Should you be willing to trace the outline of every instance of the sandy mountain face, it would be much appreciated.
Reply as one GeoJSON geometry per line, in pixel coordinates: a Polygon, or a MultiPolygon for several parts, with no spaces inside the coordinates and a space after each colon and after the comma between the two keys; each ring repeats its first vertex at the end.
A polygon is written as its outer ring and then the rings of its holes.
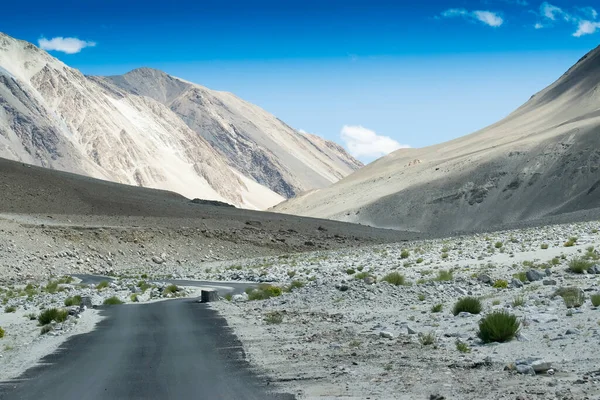
{"type": "Polygon", "coordinates": [[[476,133],[438,145],[419,149],[401,149],[367,166],[327,188],[309,193],[276,206],[275,211],[364,223],[375,226],[422,231],[450,232],[456,230],[486,229],[508,224],[527,223],[542,219],[578,217],[584,212],[597,212],[600,207],[600,47],[588,54],[556,82],[536,95],[505,119],[476,133]]]}
{"type": "Polygon", "coordinates": [[[35,46],[0,33],[0,157],[133,185],[170,190],[188,197],[223,201],[242,207],[262,209],[269,207],[300,191],[326,186],[348,174],[357,167],[350,157],[330,150],[330,146],[316,147],[302,135],[259,108],[243,101],[230,94],[215,92],[169,76],[159,71],[140,69],[119,78],[86,77],[77,70],[70,68],[35,46]],[[195,106],[199,98],[204,98],[211,106],[195,106]],[[270,147],[263,148],[263,143],[276,143],[270,147]]]}
{"type": "Polygon", "coordinates": [[[308,190],[327,186],[349,174],[362,166],[360,162],[348,155],[343,149],[331,142],[299,133],[275,117],[256,106],[242,100],[230,93],[215,91],[168,75],[163,72],[146,68],[140,68],[123,75],[97,79],[116,86],[129,93],[149,97],[165,105],[182,119],[188,127],[208,141],[213,147],[227,159],[232,167],[282,196],[287,198],[308,190]]]}

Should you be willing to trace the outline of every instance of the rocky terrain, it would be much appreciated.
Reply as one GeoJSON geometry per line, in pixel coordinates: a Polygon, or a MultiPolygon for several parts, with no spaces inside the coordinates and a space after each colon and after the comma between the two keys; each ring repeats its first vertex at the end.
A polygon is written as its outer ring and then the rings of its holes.
{"type": "Polygon", "coordinates": [[[13,38],[0,32],[0,157],[126,184],[173,191],[188,197],[216,200],[251,209],[265,209],[299,192],[325,186],[356,170],[362,165],[343,151],[326,141],[312,141],[267,112],[228,93],[218,92],[172,77],[160,71],[140,69],[123,76],[109,78],[87,77],[30,43],[13,38]]]}
{"type": "Polygon", "coordinates": [[[585,56],[553,84],[533,96],[527,103],[499,122],[472,134],[446,142],[423,148],[401,149],[379,159],[329,187],[310,192],[277,205],[274,211],[360,223],[378,227],[451,234],[460,231],[500,229],[517,224],[546,224],[550,222],[574,222],[600,218],[600,196],[598,174],[600,166],[600,112],[598,90],[600,83],[600,47],[585,56]]]}
{"type": "Polygon", "coordinates": [[[600,283],[599,222],[593,222],[443,239],[262,259],[200,274],[205,278],[267,280],[284,290],[283,295],[249,302],[248,295],[238,295],[214,305],[227,319],[246,347],[248,358],[275,382],[302,398],[379,399],[595,399],[600,396],[600,283]],[[520,329],[515,338],[505,343],[484,343],[478,336],[478,325],[483,316],[503,309],[518,318],[520,329]],[[483,305],[480,315],[463,312],[453,315],[454,303],[466,296],[478,297],[483,305]],[[397,286],[385,281],[387,275],[395,272],[403,275],[404,283],[397,286]],[[585,261],[581,274],[570,270],[575,261],[585,261]],[[578,300],[566,295],[568,287],[578,300]]]}

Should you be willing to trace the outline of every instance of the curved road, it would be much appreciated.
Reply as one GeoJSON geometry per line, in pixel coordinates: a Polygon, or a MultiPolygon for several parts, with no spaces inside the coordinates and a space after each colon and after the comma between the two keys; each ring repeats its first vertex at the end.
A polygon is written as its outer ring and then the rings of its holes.
{"type": "Polygon", "coordinates": [[[26,371],[24,375],[13,381],[5,382],[0,385],[0,399],[46,399],[77,400],[122,399],[257,399],[283,400],[294,399],[294,395],[270,393],[267,381],[254,373],[245,360],[243,348],[222,317],[205,305],[189,299],[178,299],[145,304],[103,307],[102,312],[106,317],[91,333],[71,337],[55,353],[45,357],[39,366],[26,371]]]}

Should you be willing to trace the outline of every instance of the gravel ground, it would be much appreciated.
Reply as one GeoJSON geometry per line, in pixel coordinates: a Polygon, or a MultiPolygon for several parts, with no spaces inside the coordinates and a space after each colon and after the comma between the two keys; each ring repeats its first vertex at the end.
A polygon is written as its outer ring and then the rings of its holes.
{"type": "Polygon", "coordinates": [[[600,399],[600,309],[592,305],[590,296],[600,292],[600,269],[576,275],[567,268],[572,259],[586,258],[590,266],[599,264],[600,223],[592,222],[445,239],[262,259],[212,273],[227,278],[271,280],[282,288],[297,280],[305,285],[280,296],[249,302],[246,295],[213,304],[227,319],[246,347],[248,358],[275,382],[303,398],[365,399],[600,399]],[[518,317],[521,329],[514,339],[506,343],[484,343],[478,338],[479,322],[485,315],[502,309],[518,317]],[[477,296],[484,306],[480,315],[465,313],[453,316],[453,304],[464,296],[477,296]],[[554,294],[563,287],[580,288],[586,300],[580,307],[568,308],[562,297],[554,294]],[[398,272],[405,277],[405,285],[396,286],[381,280],[389,272],[398,272]],[[574,245],[565,247],[566,242],[576,237],[574,245]],[[360,270],[373,277],[361,278],[360,270]],[[435,305],[442,308],[439,312],[432,311],[435,305]]]}

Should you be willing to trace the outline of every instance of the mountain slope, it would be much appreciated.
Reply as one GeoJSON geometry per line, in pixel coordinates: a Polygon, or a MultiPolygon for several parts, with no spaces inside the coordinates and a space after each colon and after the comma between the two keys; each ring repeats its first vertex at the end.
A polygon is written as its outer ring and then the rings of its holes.
{"type": "Polygon", "coordinates": [[[287,138],[302,136],[264,111],[231,95],[212,91],[171,77],[159,71],[142,69],[137,72],[152,72],[147,86],[136,89],[116,78],[86,77],[28,42],[17,40],[0,33],[0,157],[127,184],[174,191],[187,197],[217,200],[248,208],[264,209],[299,191],[324,186],[353,171],[348,164],[338,160],[339,155],[330,157],[328,148],[321,150],[311,145],[310,151],[304,150],[311,142],[287,138]],[[251,131],[256,140],[269,136],[272,141],[289,145],[288,152],[276,157],[267,150],[263,151],[258,142],[238,140],[232,134],[237,131],[243,136],[251,131]],[[198,110],[186,99],[199,92],[218,106],[198,110]],[[212,134],[222,137],[227,141],[240,144],[238,153],[222,151],[219,141],[208,141],[212,134]],[[193,119],[203,126],[200,135],[183,121],[188,120],[196,114],[203,114],[203,118],[193,119]],[[237,153],[250,158],[248,169],[240,162],[237,153]],[[156,86],[158,76],[166,82],[156,86]],[[171,105],[178,100],[179,108],[171,105]],[[254,172],[264,166],[264,171],[254,172]]]}
{"type": "Polygon", "coordinates": [[[130,93],[150,97],[168,107],[180,117],[189,127],[209,142],[212,146],[229,160],[231,166],[284,197],[289,197],[306,190],[327,186],[361,167],[361,163],[350,156],[342,149],[330,142],[323,140],[318,142],[300,133],[260,108],[242,100],[230,93],[214,91],[149,68],[140,68],[123,75],[97,79],[102,79],[130,93]]]}
{"type": "Polygon", "coordinates": [[[328,188],[312,192],[276,206],[275,211],[330,218],[392,228],[434,232],[447,232],[459,230],[488,229],[508,224],[528,222],[600,207],[600,47],[588,54],[556,82],[534,96],[525,104],[503,120],[476,133],[437,145],[420,149],[401,149],[365,167],[328,188]]]}

